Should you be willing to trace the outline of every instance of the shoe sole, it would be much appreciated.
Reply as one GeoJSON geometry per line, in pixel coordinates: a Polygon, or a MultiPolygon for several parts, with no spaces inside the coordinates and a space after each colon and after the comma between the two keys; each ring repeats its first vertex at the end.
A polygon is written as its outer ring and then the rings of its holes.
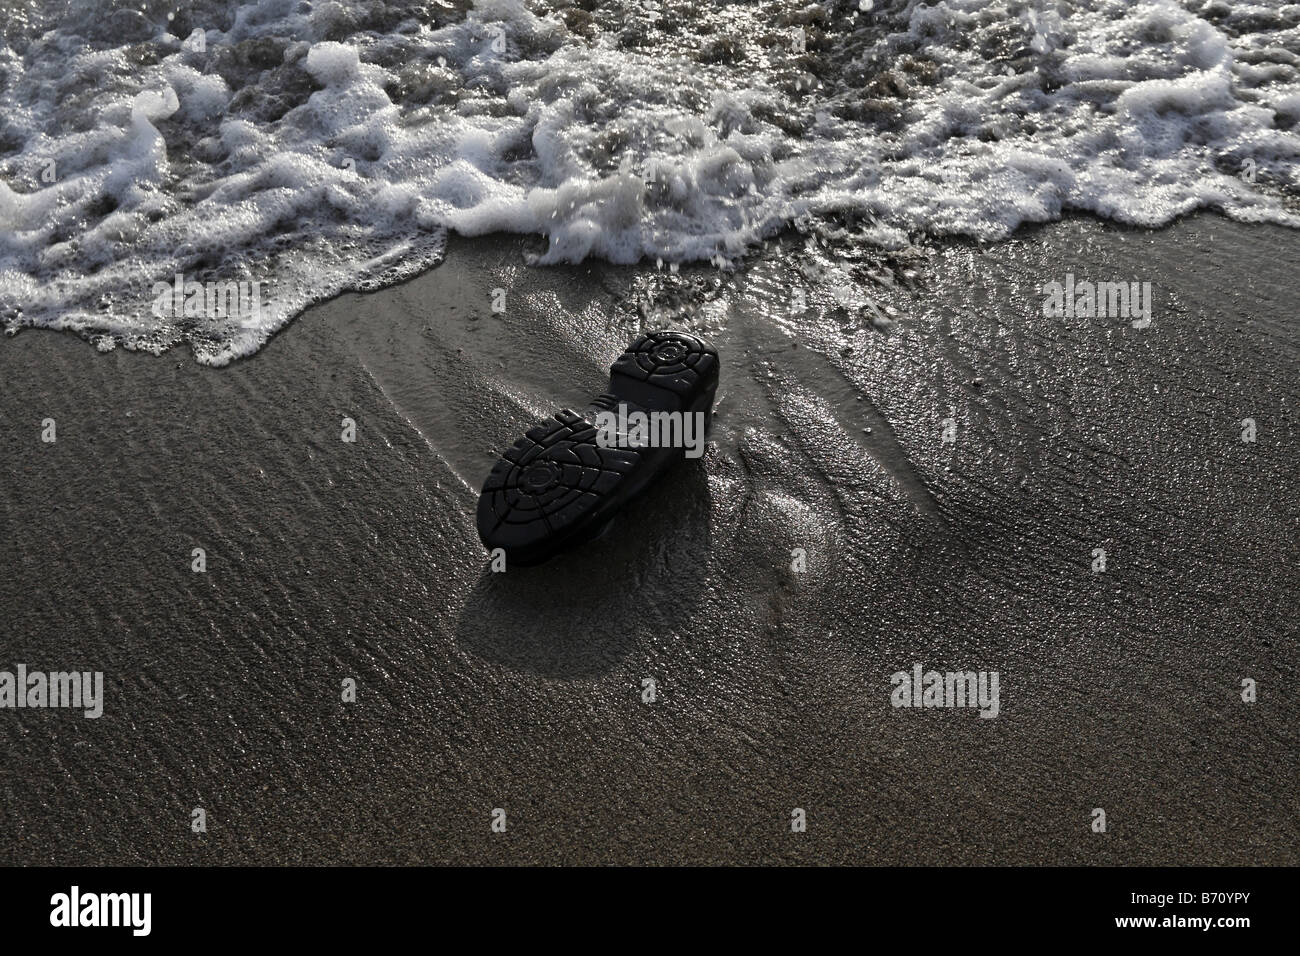
{"type": "Polygon", "coordinates": [[[707,428],[719,377],[718,352],[704,340],[687,333],[661,330],[640,335],[611,366],[609,391],[595,399],[582,415],[565,408],[525,433],[494,466],[483,486],[476,514],[480,539],[489,550],[504,549],[509,563],[524,565],[539,563],[604,531],[615,513],[684,455],[684,448],[635,448],[604,446],[598,442],[600,414],[626,406],[628,411],[702,413],[707,428]]]}

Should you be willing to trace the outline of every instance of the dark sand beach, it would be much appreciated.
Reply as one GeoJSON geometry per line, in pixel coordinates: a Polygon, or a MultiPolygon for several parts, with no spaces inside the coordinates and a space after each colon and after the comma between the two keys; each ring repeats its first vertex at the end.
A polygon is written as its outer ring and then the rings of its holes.
{"type": "Polygon", "coordinates": [[[71,335],[28,330],[0,343],[0,667],[104,672],[104,716],[21,709],[0,720],[0,862],[7,864],[463,863],[1298,864],[1300,492],[1296,489],[1299,235],[1204,214],[1152,233],[1079,218],[1023,231],[1001,244],[941,243],[908,281],[873,289],[899,318],[888,332],[817,299],[792,316],[800,236],[772,244],[740,270],[525,266],[526,239],[453,239],[444,264],[400,286],[312,307],[252,358],[212,370],[185,354],[100,353],[71,335]],[[600,392],[609,362],[642,327],[695,329],[719,346],[724,371],[711,444],[625,512],[607,537],[542,566],[492,574],[472,522],[478,487],[498,453],[534,419],[600,392]],[[1037,286],[1066,277],[1152,282],[1155,314],[1148,329],[1114,318],[1044,318],[1037,286]],[[892,708],[890,675],[915,666],[999,672],[1000,714],[892,708]],[[1258,702],[1242,703],[1242,678],[1258,681],[1258,702]],[[791,809],[807,811],[807,833],[791,833],[791,809]],[[193,808],[207,811],[207,833],[190,832],[193,808]],[[43,419],[57,420],[57,443],[41,443],[43,419]],[[340,441],[342,418],[356,420],[357,442],[340,441]],[[206,549],[207,573],[191,572],[193,548],[206,549]],[[1093,808],[1106,810],[1107,833],[1091,832],[1093,808]],[[491,832],[492,809],[506,810],[508,831],[491,832]],[[344,679],[357,681],[356,703],[340,701],[344,679]],[[657,681],[657,700],[642,702],[643,679],[657,681]],[[495,288],[507,290],[505,312],[490,310],[495,288]]]}

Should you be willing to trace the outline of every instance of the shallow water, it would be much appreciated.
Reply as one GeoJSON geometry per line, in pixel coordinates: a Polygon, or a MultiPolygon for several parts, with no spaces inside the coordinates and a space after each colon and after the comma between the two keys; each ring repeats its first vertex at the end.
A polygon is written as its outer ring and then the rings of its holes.
{"type": "MultiPolygon", "coordinates": [[[[1158,0],[879,2],[629,3],[413,2],[104,3],[75,0],[63,4],[7,2],[0,65],[0,317],[9,333],[34,325],[72,330],[100,345],[159,351],[183,342],[210,365],[251,354],[306,306],[347,289],[379,288],[437,263],[449,230],[472,236],[501,230],[545,237],[536,262],[709,260],[730,268],[760,241],[794,225],[816,238],[821,264],[810,279],[832,290],[858,288],[862,277],[845,263],[873,248],[902,254],[942,234],[1001,240],[1018,226],[1081,210],[1127,223],[1158,227],[1193,209],[1211,206],[1237,218],[1300,226],[1300,5],[1158,0]],[[214,309],[210,283],[233,283],[234,298],[214,309]]],[[[870,304],[850,290],[846,306],[870,304]]]]}

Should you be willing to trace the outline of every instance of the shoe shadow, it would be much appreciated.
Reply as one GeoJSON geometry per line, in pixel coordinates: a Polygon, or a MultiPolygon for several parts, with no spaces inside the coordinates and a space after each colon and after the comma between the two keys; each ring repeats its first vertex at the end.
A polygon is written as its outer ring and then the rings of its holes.
{"type": "Polygon", "coordinates": [[[515,671],[562,678],[590,678],[607,672],[655,635],[682,631],[694,615],[699,593],[708,583],[711,568],[710,489],[702,459],[679,463],[615,517],[612,526],[600,537],[535,567],[511,567],[501,574],[486,569],[467,598],[456,627],[455,640],[461,649],[515,671]]]}

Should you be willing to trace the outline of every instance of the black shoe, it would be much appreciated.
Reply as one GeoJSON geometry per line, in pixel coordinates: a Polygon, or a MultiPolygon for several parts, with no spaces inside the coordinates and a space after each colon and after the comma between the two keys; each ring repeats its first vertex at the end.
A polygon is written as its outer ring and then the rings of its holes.
{"type": "Polygon", "coordinates": [[[477,511],[479,537],[488,549],[504,548],[508,562],[521,565],[540,563],[566,548],[595,537],[607,527],[613,514],[686,453],[683,447],[639,447],[612,426],[621,412],[637,422],[636,413],[672,412],[692,416],[701,442],[710,419],[719,376],[718,351],[698,337],[683,332],[659,331],[640,335],[611,367],[609,392],[596,398],[581,416],[565,408],[533,429],[506,451],[484,483],[477,511]]]}

